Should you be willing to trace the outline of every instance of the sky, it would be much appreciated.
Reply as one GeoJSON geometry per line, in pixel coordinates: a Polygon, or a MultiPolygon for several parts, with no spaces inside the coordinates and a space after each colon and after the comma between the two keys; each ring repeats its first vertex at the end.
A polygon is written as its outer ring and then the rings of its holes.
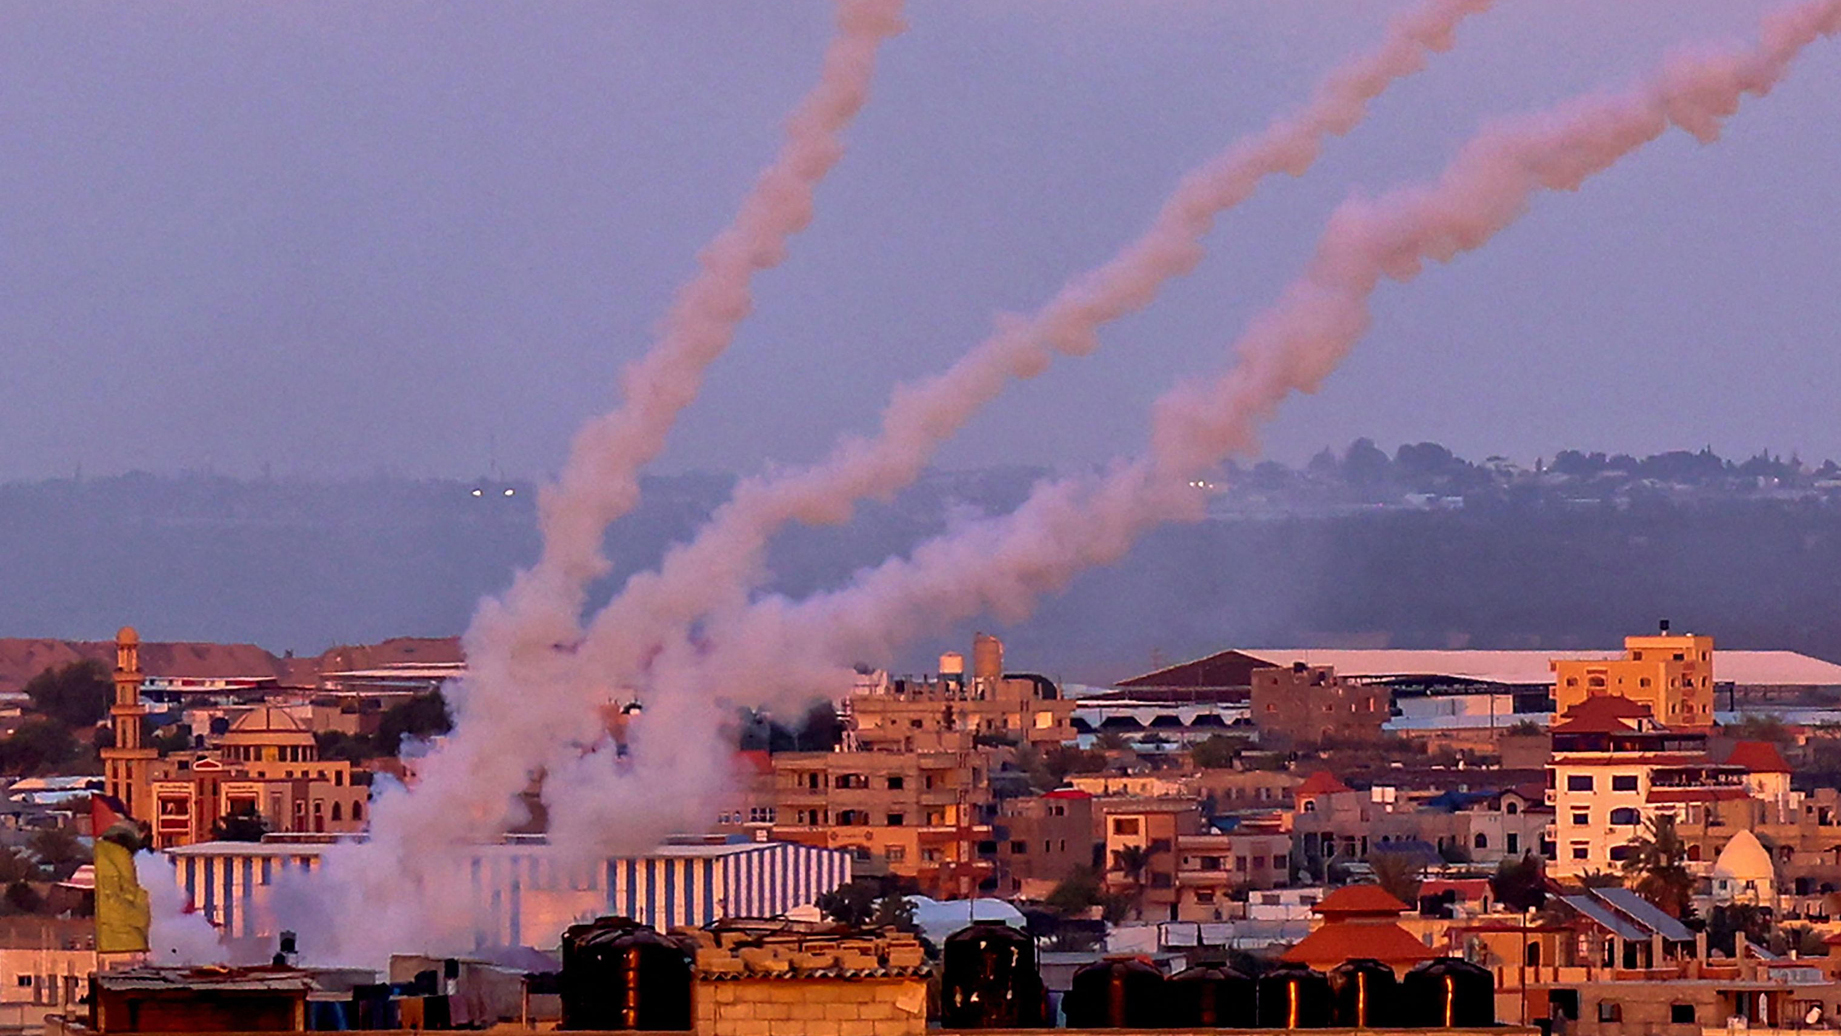
{"type": "MultiPolygon", "coordinates": [[[[778,142],[782,119],[813,80],[832,12],[824,0],[587,0],[340,2],[42,0],[0,4],[0,480],[124,472],[539,477],[558,469],[576,424],[615,403],[614,381],[778,142]]],[[[756,310],[680,425],[658,470],[746,471],[818,457],[839,433],[870,429],[892,385],[940,369],[984,335],[997,313],[1028,310],[1135,235],[1185,169],[1300,103],[1323,71],[1376,41],[1392,0],[910,0],[908,32],[889,43],[869,102],[786,265],[758,278],[756,310]]],[[[1483,251],[1378,296],[1374,331],[1317,396],[1292,401],[1269,432],[1267,454],[1295,463],[1328,444],[1438,441],[1473,459],[1497,453],[1528,462],[1567,447],[1643,453],[1685,447],[1840,458],[1841,312],[1841,42],[1813,46],[1779,90],[1743,110],[1711,148],[1675,132],[1574,193],[1541,198],[1530,216],[1483,251]]],[[[1150,401],[1178,377],[1218,369],[1235,334],[1298,270],[1338,202],[1433,175],[1480,124],[1636,78],[1675,47],[1751,37],[1761,0],[1502,0],[1462,28],[1458,48],[1394,90],[1302,180],[1280,180],[1218,225],[1206,261],[1149,310],[1109,328],[1102,348],[1009,393],[940,456],[949,468],[1014,462],[1073,468],[1138,450],[1150,401]]]]}

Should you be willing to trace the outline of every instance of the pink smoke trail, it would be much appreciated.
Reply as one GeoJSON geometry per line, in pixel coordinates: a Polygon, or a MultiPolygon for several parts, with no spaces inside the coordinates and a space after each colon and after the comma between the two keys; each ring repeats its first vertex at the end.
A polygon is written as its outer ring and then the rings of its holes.
{"type": "Polygon", "coordinates": [[[605,528],[638,500],[638,472],[660,454],[672,423],[698,392],[704,371],[726,348],[751,307],[752,277],[784,260],[788,240],[811,222],[815,187],[843,155],[842,134],[866,101],[880,44],[902,30],[902,0],[836,0],[836,34],[824,53],[820,78],[787,121],[785,141],[775,159],[759,176],[731,223],[698,255],[699,272],[678,291],[647,353],[622,373],[620,406],[578,431],[557,484],[544,489],[538,507],[544,548],[535,566],[519,574],[502,598],[483,601],[465,638],[470,674],[452,703],[459,728],[475,736],[455,736],[420,761],[421,779],[413,795],[400,789],[380,795],[372,808],[371,841],[328,853],[329,875],[317,884],[325,893],[298,921],[316,930],[327,959],[381,958],[391,945],[463,941],[472,921],[449,848],[500,834],[542,758],[531,745],[550,747],[583,737],[583,716],[527,706],[575,685],[566,646],[578,641],[587,585],[609,568],[601,547],[605,528]]]}
{"type": "Polygon", "coordinates": [[[1450,49],[1457,26],[1467,17],[1487,9],[1493,0],[1430,0],[1392,20],[1381,45],[1330,72],[1302,111],[1273,121],[1261,132],[1236,143],[1187,175],[1141,236],[1104,265],[1070,280],[1058,294],[1029,317],[1002,320],[995,332],[940,376],[895,391],[876,437],[846,439],[822,464],[789,474],[745,480],[693,541],[672,548],[657,571],[639,574],[592,620],[582,651],[584,663],[598,672],[633,676],[647,654],[706,611],[740,604],[759,576],[768,539],[789,521],[829,523],[847,520],[856,500],[885,497],[916,479],[939,446],[1015,378],[1033,378],[1047,369],[1056,352],[1078,357],[1098,348],[1097,329],[1151,304],[1165,283],[1190,271],[1203,255],[1202,242],[1219,215],[1247,200],[1264,180],[1281,173],[1300,175],[1315,161],[1325,137],[1345,134],[1360,122],[1369,103],[1395,81],[1423,69],[1430,54],[1450,49]]]}
{"type": "Polygon", "coordinates": [[[1188,485],[1228,456],[1254,448],[1257,429],[1292,392],[1313,392],[1368,329],[1370,298],[1383,279],[1410,281],[1432,260],[1443,262],[1480,247],[1522,215],[1537,190],[1570,190],[1675,125],[1708,144],[1745,96],[1766,94],[1806,45],[1841,31],[1841,0],[1822,0],[1789,8],[1764,20],[1759,43],[1750,49],[1676,57],[1645,84],[1621,96],[1582,98],[1543,113],[1489,126],[1468,143],[1436,182],[1342,205],[1332,217],[1307,270],[1235,343],[1239,364],[1213,380],[1181,383],[1154,405],[1150,453],[1095,480],[1068,480],[1042,485],[1022,507],[1002,520],[981,521],[862,574],[849,588],[796,603],[774,596],[725,617],[708,632],[708,647],[660,679],[676,693],[695,693],[698,686],[743,686],[763,697],[805,695],[846,685],[848,660],[884,657],[914,633],[989,610],[1006,619],[1021,618],[1041,595],[1059,589],[1079,570],[1121,559],[1137,537],[1157,523],[1200,518],[1203,501],[1188,485]]]}

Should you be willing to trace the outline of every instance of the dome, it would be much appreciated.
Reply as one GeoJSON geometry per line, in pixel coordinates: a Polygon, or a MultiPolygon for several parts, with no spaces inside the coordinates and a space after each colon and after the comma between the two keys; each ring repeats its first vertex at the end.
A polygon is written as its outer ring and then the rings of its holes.
{"type": "Polygon", "coordinates": [[[118,630],[116,637],[116,643],[119,645],[134,645],[138,644],[139,639],[137,631],[132,626],[124,626],[118,630]]]}
{"type": "Polygon", "coordinates": [[[251,733],[268,732],[303,732],[304,730],[295,718],[283,710],[270,707],[260,707],[251,710],[236,719],[230,728],[231,732],[251,733]]]}
{"type": "Polygon", "coordinates": [[[1774,869],[1770,855],[1754,834],[1746,830],[1739,830],[1728,842],[1718,855],[1713,871],[1714,876],[1739,881],[1770,881],[1774,876],[1774,869]]]}

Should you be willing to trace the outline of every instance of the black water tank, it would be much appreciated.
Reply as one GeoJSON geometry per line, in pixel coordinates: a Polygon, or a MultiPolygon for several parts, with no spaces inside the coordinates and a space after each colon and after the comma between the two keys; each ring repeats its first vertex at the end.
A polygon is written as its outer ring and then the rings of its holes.
{"type": "Polygon", "coordinates": [[[1493,1026],[1495,1022],[1495,993],[1493,976],[1488,970],[1458,958],[1446,957],[1426,962],[1413,968],[1402,982],[1402,1000],[1406,1007],[1406,1024],[1413,1027],[1436,1028],[1469,1028],[1493,1026]]]}
{"type": "Polygon", "coordinates": [[[1331,992],[1328,978],[1323,973],[1301,965],[1285,965],[1261,975],[1257,982],[1259,1027],[1275,1029],[1322,1028],[1331,1024],[1331,992]]]}
{"type": "Polygon", "coordinates": [[[1347,961],[1331,971],[1329,977],[1335,1003],[1334,1024],[1339,1027],[1358,1028],[1379,1028],[1396,1027],[1401,1024],[1398,980],[1392,967],[1373,959],[1359,958],[1347,961]]]}
{"type": "Polygon", "coordinates": [[[941,1023],[945,1028],[968,1029],[991,1028],[1039,1028],[1045,1025],[1045,988],[1038,970],[1034,942],[1026,932],[1001,922],[979,921],[946,937],[942,950],[941,1023]]]}
{"type": "Polygon", "coordinates": [[[1113,1028],[1159,1028],[1165,1025],[1165,977],[1152,965],[1133,958],[1112,958],[1082,967],[1073,973],[1070,990],[1061,1001],[1068,1027],[1090,1029],[1113,1028]]]}
{"type": "Polygon", "coordinates": [[[1166,987],[1168,1025],[1184,1028],[1257,1028],[1256,985],[1248,976],[1224,965],[1198,965],[1172,976],[1166,987]]]}
{"type": "Polygon", "coordinates": [[[651,928],[625,918],[602,918],[590,924],[573,926],[563,934],[562,1029],[579,1030],[684,1031],[692,1028],[692,961],[682,946],[651,928]]]}

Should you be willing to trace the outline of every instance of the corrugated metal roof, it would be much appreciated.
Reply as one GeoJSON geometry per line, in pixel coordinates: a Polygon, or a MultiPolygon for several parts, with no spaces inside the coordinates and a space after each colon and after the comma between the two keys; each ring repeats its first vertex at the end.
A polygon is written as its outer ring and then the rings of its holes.
{"type": "Polygon", "coordinates": [[[1629,888],[1600,888],[1592,890],[1593,894],[1606,901],[1619,911],[1660,934],[1667,940],[1687,942],[1695,939],[1695,934],[1674,917],[1670,916],[1629,888]]]}
{"type": "Polygon", "coordinates": [[[1604,903],[1589,895],[1561,896],[1562,901],[1575,910],[1625,940],[1647,941],[1650,933],[1612,910],[1604,903]]]}

